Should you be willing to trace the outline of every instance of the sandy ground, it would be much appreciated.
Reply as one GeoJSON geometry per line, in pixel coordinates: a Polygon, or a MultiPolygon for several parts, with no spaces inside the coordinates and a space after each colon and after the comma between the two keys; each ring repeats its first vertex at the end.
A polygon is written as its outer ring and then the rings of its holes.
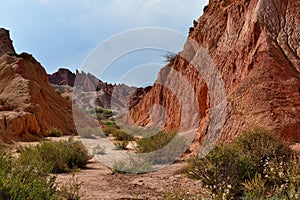
{"type": "MultiPolygon", "coordinates": [[[[145,199],[164,199],[164,195],[168,192],[170,193],[174,191],[187,194],[192,197],[196,196],[201,189],[200,186],[200,182],[187,178],[183,172],[186,162],[182,161],[179,161],[158,171],[142,174],[127,174],[113,173],[113,171],[95,158],[94,158],[89,161],[86,169],[82,169],[74,174],[61,174],[57,175],[57,181],[58,185],[64,184],[68,184],[74,175],[77,182],[81,182],[82,183],[80,191],[81,199],[86,200],[111,200],[120,199],[124,200],[145,199]]],[[[17,146],[29,146],[38,144],[40,142],[34,142],[30,143],[26,142],[19,142],[17,146]]],[[[69,135],[65,137],[57,138],[47,138],[47,140],[56,141],[69,139],[69,135]]],[[[82,142],[86,143],[90,146],[94,146],[97,144],[88,144],[97,140],[85,140],[81,139],[82,142]]],[[[73,139],[79,140],[78,135],[73,139]]]]}
{"type": "MultiPolygon", "coordinates": [[[[188,178],[184,175],[183,171],[186,164],[184,161],[179,161],[158,171],[142,174],[119,174],[113,173],[111,169],[107,167],[96,159],[91,159],[86,168],[74,173],[76,180],[82,183],[80,193],[83,200],[118,200],[159,199],[164,199],[164,195],[169,192],[169,193],[174,191],[184,193],[191,197],[191,199],[201,199],[195,197],[201,191],[202,195],[206,192],[201,187],[200,182],[188,178]]],[[[59,174],[57,177],[57,182],[59,185],[64,184],[68,184],[73,175],[74,174],[59,174]]],[[[292,149],[300,153],[300,143],[291,146],[292,149]]],[[[38,143],[22,143],[18,145],[34,145],[38,143]]],[[[68,137],[62,138],[52,138],[49,140],[55,140],[68,139],[68,137]]],[[[80,139],[76,137],[75,139],[80,139]]]]}
{"type": "MultiPolygon", "coordinates": [[[[177,191],[184,192],[192,196],[194,194],[198,193],[200,189],[200,182],[186,178],[182,171],[185,165],[185,162],[179,162],[171,165],[159,171],[143,174],[115,174],[108,168],[95,159],[92,159],[90,163],[87,165],[88,169],[81,170],[81,171],[74,174],[78,181],[82,182],[81,191],[82,199],[100,200],[105,199],[163,199],[165,192],[177,191]]],[[[56,181],[61,184],[62,183],[69,180],[72,175],[68,174],[59,174],[56,181]]]]}

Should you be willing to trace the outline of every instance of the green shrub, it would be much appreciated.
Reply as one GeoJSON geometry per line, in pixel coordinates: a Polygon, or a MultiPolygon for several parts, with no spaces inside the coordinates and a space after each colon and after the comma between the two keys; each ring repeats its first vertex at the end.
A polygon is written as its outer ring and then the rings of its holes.
{"type": "Polygon", "coordinates": [[[121,123],[123,122],[118,122],[123,131],[133,136],[151,137],[152,136],[158,133],[161,129],[160,127],[152,126],[142,127],[135,125],[128,125],[121,123]]]}
{"type": "Polygon", "coordinates": [[[174,162],[174,161],[185,153],[188,147],[186,138],[176,135],[171,142],[161,149],[155,152],[153,158],[153,163],[156,164],[168,164],[174,162]]]}
{"type": "Polygon", "coordinates": [[[115,139],[115,140],[120,141],[134,141],[134,137],[131,135],[126,133],[122,130],[118,128],[112,126],[108,126],[103,128],[103,132],[104,132],[106,136],[112,135],[115,139]]]}
{"type": "Polygon", "coordinates": [[[95,109],[96,116],[98,120],[107,119],[108,119],[114,116],[114,114],[111,110],[96,108],[98,109],[95,109]]]}
{"type": "Polygon", "coordinates": [[[59,137],[63,136],[63,134],[61,130],[55,127],[54,127],[50,128],[50,129],[46,131],[47,136],[50,137],[59,137]]]}
{"type": "Polygon", "coordinates": [[[271,199],[299,199],[300,195],[300,156],[294,155],[287,160],[284,158],[285,161],[279,161],[280,159],[269,160],[269,159],[264,162],[263,167],[263,174],[257,172],[256,176],[252,179],[243,183],[244,188],[245,192],[245,199],[262,199],[262,197],[267,196],[271,199]]]}
{"type": "Polygon", "coordinates": [[[101,123],[106,126],[111,127],[116,127],[116,123],[114,121],[108,120],[101,120],[101,123]]]}
{"type": "Polygon", "coordinates": [[[236,198],[243,192],[240,183],[245,180],[249,180],[254,173],[254,168],[251,164],[247,157],[242,154],[240,154],[238,150],[232,146],[228,145],[224,146],[216,147],[203,159],[194,158],[188,161],[188,172],[189,176],[198,179],[200,179],[205,186],[207,188],[215,195],[214,197],[218,199],[223,197],[224,194],[227,199],[236,198]]]}
{"type": "Polygon", "coordinates": [[[140,153],[147,153],[156,151],[163,148],[165,146],[176,136],[176,132],[172,131],[173,132],[167,132],[161,131],[157,133],[157,134],[150,137],[142,138],[137,140],[137,146],[136,150],[140,153]]]}
{"type": "Polygon", "coordinates": [[[102,129],[104,133],[106,136],[113,135],[114,132],[118,130],[118,128],[107,126],[109,127],[105,127],[102,129]]]}
{"type": "Polygon", "coordinates": [[[62,184],[59,190],[60,197],[61,197],[67,200],[80,200],[81,198],[80,189],[82,184],[83,183],[79,181],[77,177],[76,178],[74,174],[70,177],[67,183],[62,184]]]}
{"type": "Polygon", "coordinates": [[[244,182],[246,183],[242,183],[242,185],[244,188],[244,198],[249,199],[257,199],[262,197],[266,195],[266,181],[262,176],[262,175],[258,173],[250,180],[244,182]]]}
{"type": "Polygon", "coordinates": [[[72,138],[67,141],[49,142],[44,142],[36,146],[32,147],[27,147],[22,149],[20,155],[20,160],[25,163],[29,164],[31,163],[35,163],[39,162],[44,163],[52,167],[51,172],[54,173],[60,173],[69,172],[74,169],[79,168],[84,168],[86,165],[89,158],[88,152],[84,146],[80,141],[74,141],[72,138]]]}
{"type": "Polygon", "coordinates": [[[176,132],[174,131],[169,132],[161,131],[158,133],[150,137],[137,140],[137,146],[136,148],[137,152],[142,153],[148,153],[152,152],[153,159],[153,163],[156,164],[164,164],[175,161],[176,159],[177,158],[183,154],[187,148],[187,142],[185,138],[183,137],[178,136],[176,132]]]}
{"type": "Polygon", "coordinates": [[[269,197],[283,197],[289,193],[291,196],[299,194],[300,176],[299,157],[295,156],[289,148],[289,145],[276,136],[262,129],[254,129],[256,130],[246,132],[231,144],[216,147],[204,158],[193,158],[188,161],[187,172],[189,176],[201,180],[204,186],[210,190],[213,198],[220,199],[236,199],[238,198],[253,199],[269,197]]]}
{"type": "Polygon", "coordinates": [[[0,159],[0,199],[10,199],[8,200],[27,199],[31,200],[42,199],[48,200],[58,199],[57,190],[55,183],[56,177],[54,176],[48,176],[43,172],[47,171],[33,165],[23,165],[17,160],[13,158],[8,154],[1,152],[0,159]]]}
{"type": "Polygon", "coordinates": [[[22,156],[18,157],[13,156],[3,150],[0,150],[0,199],[15,200],[23,199],[34,200],[47,200],[70,199],[80,199],[79,192],[81,185],[78,181],[74,179],[63,184],[63,186],[59,189],[56,183],[56,176],[50,175],[49,174],[52,170],[53,165],[47,162],[45,162],[41,156],[36,153],[32,154],[31,148],[22,148],[22,156]],[[26,155],[24,153],[29,150],[26,155]]]}
{"type": "Polygon", "coordinates": [[[128,134],[123,131],[119,129],[115,129],[115,130],[112,134],[115,139],[115,140],[120,141],[133,141],[134,139],[134,137],[132,135],[128,134]]]}
{"type": "Polygon", "coordinates": [[[121,149],[126,150],[127,148],[128,143],[129,145],[129,141],[124,140],[122,141],[118,141],[114,142],[114,145],[118,148],[116,149],[121,149]]]}
{"type": "Polygon", "coordinates": [[[146,156],[142,155],[131,155],[125,160],[116,162],[113,166],[113,171],[116,173],[134,173],[139,174],[151,171],[152,169],[153,163],[152,159],[146,156]]]}
{"type": "Polygon", "coordinates": [[[249,131],[244,132],[241,136],[234,140],[233,145],[243,154],[250,158],[252,164],[256,167],[255,170],[262,174],[263,162],[267,159],[284,159],[283,162],[288,160],[293,153],[291,149],[289,148],[289,144],[277,136],[273,134],[266,130],[259,128],[249,131]]]}

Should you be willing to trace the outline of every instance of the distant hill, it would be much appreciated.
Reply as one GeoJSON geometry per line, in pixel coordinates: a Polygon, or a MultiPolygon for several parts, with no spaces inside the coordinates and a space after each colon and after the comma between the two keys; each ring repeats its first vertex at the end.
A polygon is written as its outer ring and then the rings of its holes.
{"type": "Polygon", "coordinates": [[[69,92],[70,88],[64,86],[74,87],[74,83],[77,88],[81,90],[82,94],[77,98],[77,103],[84,107],[88,107],[92,108],[95,105],[102,108],[111,109],[112,103],[116,104],[113,106],[120,108],[124,108],[126,107],[130,109],[136,105],[151,89],[153,87],[149,86],[144,88],[138,88],[130,86],[123,84],[111,84],[101,81],[91,74],[83,72],[76,71],[76,74],[67,69],[61,69],[56,72],[48,76],[49,83],[52,84],[52,87],[58,90],[62,93],[69,92]],[[93,96],[96,95],[96,98],[93,96]]]}

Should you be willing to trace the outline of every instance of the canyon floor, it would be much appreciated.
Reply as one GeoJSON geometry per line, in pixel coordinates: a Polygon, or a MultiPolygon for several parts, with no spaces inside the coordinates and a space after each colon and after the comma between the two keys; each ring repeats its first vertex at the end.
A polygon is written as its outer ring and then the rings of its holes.
{"type": "MultiPolygon", "coordinates": [[[[143,174],[115,174],[108,168],[95,159],[92,159],[86,168],[74,174],[77,181],[82,182],[81,191],[82,199],[90,200],[115,199],[163,199],[165,194],[170,194],[175,191],[185,193],[194,197],[200,190],[200,183],[194,180],[189,179],[184,176],[181,170],[185,167],[185,162],[179,162],[171,165],[159,171],[143,174]]],[[[56,178],[59,184],[66,182],[72,178],[72,174],[61,174],[56,178]]]]}
{"type": "MultiPolygon", "coordinates": [[[[109,168],[100,162],[96,158],[92,158],[89,162],[86,168],[72,173],[61,174],[57,175],[57,181],[58,185],[66,184],[70,183],[70,180],[76,180],[77,183],[81,183],[80,194],[82,200],[117,200],[160,199],[174,199],[171,194],[184,194],[192,199],[200,198],[200,194],[203,196],[206,192],[201,186],[200,182],[187,178],[184,173],[184,169],[186,165],[186,162],[182,160],[174,163],[166,167],[161,170],[143,174],[127,174],[115,173],[109,168]]],[[[299,143],[290,147],[294,150],[300,153],[300,144],[299,143]]],[[[38,142],[32,143],[20,143],[17,145],[25,146],[38,144],[38,142]]],[[[70,137],[65,137],[61,138],[50,138],[50,140],[56,140],[67,139],[70,137]]]]}
{"type": "MultiPolygon", "coordinates": [[[[174,192],[178,194],[188,194],[184,196],[197,197],[200,193],[205,195],[205,191],[199,186],[201,186],[200,182],[187,178],[184,172],[184,167],[186,166],[186,162],[182,160],[174,163],[158,171],[142,174],[129,174],[115,173],[109,168],[100,162],[96,158],[92,158],[87,165],[86,169],[82,169],[73,173],[57,174],[57,181],[58,185],[66,184],[70,183],[70,180],[76,180],[77,183],[81,183],[80,196],[81,194],[81,200],[116,200],[153,199],[164,199],[172,195],[174,192]]],[[[19,146],[29,146],[38,144],[38,142],[34,142],[30,143],[26,142],[21,142],[16,145],[19,146]]],[[[47,140],[57,141],[58,140],[66,140],[70,137],[55,138],[47,138],[47,140]]],[[[75,137],[74,139],[79,139],[79,137],[75,137]]]]}

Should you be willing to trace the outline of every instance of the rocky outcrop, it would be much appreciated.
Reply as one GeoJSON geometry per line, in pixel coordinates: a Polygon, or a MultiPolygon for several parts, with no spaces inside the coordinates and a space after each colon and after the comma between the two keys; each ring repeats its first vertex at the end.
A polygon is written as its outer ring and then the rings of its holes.
{"type": "Polygon", "coordinates": [[[76,75],[69,70],[68,69],[60,68],[58,71],[50,75],[48,75],[48,79],[50,84],[59,85],[68,85],[72,87],[74,86],[74,82],[75,82],[76,75]]]}
{"type": "Polygon", "coordinates": [[[148,86],[144,88],[136,88],[132,94],[131,94],[129,102],[129,109],[131,109],[135,106],[141,101],[142,101],[144,97],[145,97],[147,93],[151,91],[152,87],[153,86],[148,86]]]}
{"type": "Polygon", "coordinates": [[[13,46],[12,41],[9,36],[9,31],[5,29],[1,28],[0,29],[0,39],[1,37],[0,44],[0,57],[5,54],[15,54],[15,51],[13,46]]]}
{"type": "Polygon", "coordinates": [[[131,114],[133,120],[142,126],[153,123],[149,113],[152,106],[158,104],[164,107],[167,117],[165,127],[171,129],[178,129],[182,120],[193,121],[196,116],[190,112],[182,112],[182,105],[179,100],[179,96],[191,96],[184,89],[178,77],[171,73],[170,68],[180,73],[193,90],[197,99],[199,112],[201,116],[198,126],[198,140],[204,137],[214,124],[218,123],[212,116],[215,109],[226,101],[226,109],[221,113],[217,113],[216,116],[225,114],[224,125],[216,131],[220,134],[219,141],[230,141],[245,130],[257,127],[263,127],[271,130],[287,139],[300,141],[300,11],[300,1],[288,0],[210,0],[209,5],[205,7],[203,16],[194,24],[183,50],[172,63],[162,69],[154,86],[141,102],[132,109],[131,114]],[[219,73],[223,84],[216,85],[216,77],[219,73]],[[212,65],[216,66],[217,73],[213,73],[209,70],[212,65]],[[223,93],[220,88],[224,88],[226,98],[221,99],[223,93]],[[168,89],[164,85],[173,86],[172,90],[168,89]]]}
{"type": "Polygon", "coordinates": [[[137,88],[132,86],[128,86],[124,84],[110,84],[102,81],[97,78],[91,74],[76,70],[76,75],[67,69],[59,69],[58,72],[48,76],[49,82],[55,90],[59,92],[63,96],[72,96],[73,86],[79,91],[73,101],[76,104],[80,107],[91,108],[96,107],[94,106],[108,109],[115,108],[128,108],[130,109],[134,106],[150,91],[152,87],[150,86],[143,88],[137,88]]]}
{"type": "Polygon", "coordinates": [[[0,140],[3,142],[9,142],[12,140],[21,140],[23,141],[34,140],[43,136],[46,136],[46,131],[52,127],[55,127],[62,130],[64,134],[72,134],[76,133],[72,115],[72,109],[71,102],[66,100],[53,90],[48,83],[48,78],[45,69],[31,55],[24,53],[18,55],[14,52],[11,41],[7,30],[0,29],[0,47],[1,45],[0,58],[0,123],[1,131],[0,140]]]}

